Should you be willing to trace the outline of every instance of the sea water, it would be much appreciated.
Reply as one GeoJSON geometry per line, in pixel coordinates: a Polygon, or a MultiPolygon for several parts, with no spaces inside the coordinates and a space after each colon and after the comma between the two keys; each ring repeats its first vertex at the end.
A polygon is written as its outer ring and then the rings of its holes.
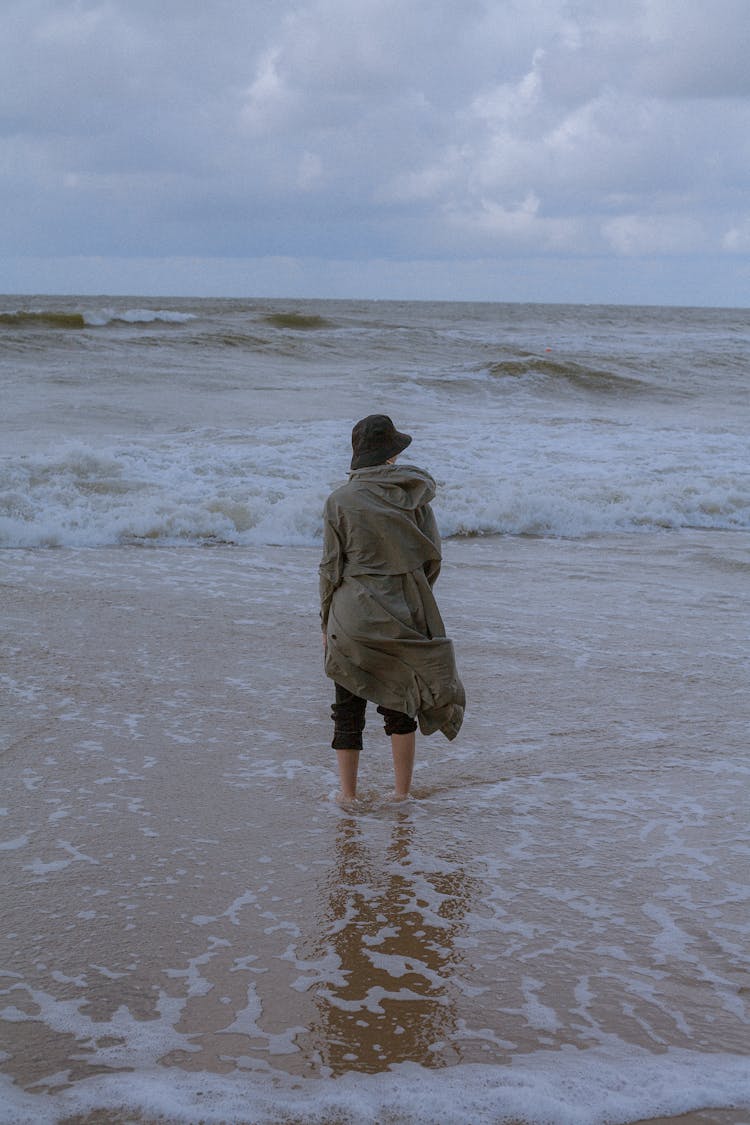
{"type": "Polygon", "coordinates": [[[436,509],[444,536],[503,533],[576,537],[605,532],[690,527],[735,530],[750,528],[748,353],[750,319],[746,311],[592,307],[324,302],[161,301],[4,299],[0,320],[3,425],[0,470],[0,545],[5,546],[95,546],[139,542],[309,545],[318,541],[321,503],[332,481],[345,474],[350,425],[366,412],[386,412],[415,435],[410,457],[432,470],[442,485],[436,509]]]}
{"type": "Polygon", "coordinates": [[[0,1121],[457,1122],[618,1123],[694,1111],[685,1121],[750,1121],[748,860],[750,487],[747,390],[750,317],[745,311],[377,303],[5,298],[0,316],[3,399],[0,492],[3,728],[1,732],[0,1121]],[[349,429],[360,415],[383,410],[415,437],[408,457],[435,473],[446,558],[437,590],[468,691],[467,721],[456,743],[420,739],[413,800],[392,805],[385,737],[369,717],[359,802],[338,807],[315,601],[322,499],[347,470],[349,429]]]}

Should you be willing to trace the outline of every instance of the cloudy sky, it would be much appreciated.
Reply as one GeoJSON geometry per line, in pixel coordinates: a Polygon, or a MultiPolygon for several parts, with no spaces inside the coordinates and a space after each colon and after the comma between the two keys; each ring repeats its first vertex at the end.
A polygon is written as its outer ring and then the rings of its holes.
{"type": "Polygon", "coordinates": [[[750,305],[750,0],[0,0],[0,291],[264,296],[328,296],[750,305]]]}

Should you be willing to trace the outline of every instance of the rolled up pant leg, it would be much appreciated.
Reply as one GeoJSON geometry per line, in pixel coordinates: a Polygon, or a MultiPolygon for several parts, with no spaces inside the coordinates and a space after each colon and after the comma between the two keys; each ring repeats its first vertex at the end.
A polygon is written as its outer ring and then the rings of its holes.
{"type": "Polygon", "coordinates": [[[362,750],[362,732],[365,726],[366,700],[353,694],[339,684],[335,684],[335,701],[333,705],[331,714],[334,722],[334,737],[331,745],[334,750],[342,749],[358,751],[362,750]]]}
{"type": "MultiPolygon", "coordinates": [[[[339,684],[335,684],[335,702],[332,706],[332,718],[335,724],[332,748],[362,751],[362,733],[365,726],[366,700],[350,692],[339,684]]],[[[408,734],[417,730],[417,721],[404,713],[378,706],[377,710],[384,718],[385,735],[408,734]]]]}
{"type": "Polygon", "coordinates": [[[415,719],[403,713],[379,706],[376,711],[384,717],[384,727],[386,735],[390,736],[394,734],[408,734],[416,731],[418,725],[415,719]]]}

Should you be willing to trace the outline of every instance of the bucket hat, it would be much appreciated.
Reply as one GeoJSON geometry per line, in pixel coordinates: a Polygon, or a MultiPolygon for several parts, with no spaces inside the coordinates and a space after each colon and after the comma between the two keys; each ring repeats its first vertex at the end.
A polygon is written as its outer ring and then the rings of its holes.
{"type": "Polygon", "coordinates": [[[397,431],[390,417],[380,414],[373,414],[362,419],[355,424],[352,431],[352,444],[353,454],[351,462],[351,470],[379,465],[406,449],[413,439],[410,435],[397,431]]]}

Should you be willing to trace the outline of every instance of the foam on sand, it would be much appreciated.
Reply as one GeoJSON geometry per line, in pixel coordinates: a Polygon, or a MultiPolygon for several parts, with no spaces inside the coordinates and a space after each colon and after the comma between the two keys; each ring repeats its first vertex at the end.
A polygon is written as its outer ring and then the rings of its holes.
{"type": "Polygon", "coordinates": [[[421,740],[412,801],[394,806],[387,741],[371,713],[362,765],[363,801],[344,810],[328,798],[336,776],[329,731],[330,686],[322,674],[315,583],[318,549],[244,548],[5,552],[1,594],[12,672],[1,679],[10,701],[0,757],[0,852],[4,874],[0,1009],[4,1040],[1,1119],[36,1124],[85,1113],[98,1125],[123,1116],[149,1121],[332,1122],[609,1125],[704,1108],[724,1125],[730,1106],[749,1106],[746,877],[749,827],[741,803],[747,788],[747,536],[694,533],[581,541],[516,539],[448,542],[439,595],[472,702],[460,740],[421,740]]]}
{"type": "Polygon", "coordinates": [[[290,1079],[282,1075],[223,1078],[216,1075],[190,1075],[174,1070],[94,1078],[54,1094],[23,1094],[5,1080],[1,1086],[6,1125],[51,1125],[66,1116],[105,1110],[137,1114],[145,1120],[263,1125],[301,1121],[324,1124],[341,1121],[358,1125],[467,1125],[493,1125],[522,1122],[532,1125],[623,1125],[656,1116],[671,1116],[705,1108],[750,1107],[750,1061],[739,1056],[711,1055],[671,1050],[659,1056],[614,1045],[610,1048],[521,1056],[509,1067],[461,1065],[444,1069],[428,1069],[412,1064],[395,1065],[390,1073],[372,1076],[349,1075],[336,1079],[290,1079]]]}

